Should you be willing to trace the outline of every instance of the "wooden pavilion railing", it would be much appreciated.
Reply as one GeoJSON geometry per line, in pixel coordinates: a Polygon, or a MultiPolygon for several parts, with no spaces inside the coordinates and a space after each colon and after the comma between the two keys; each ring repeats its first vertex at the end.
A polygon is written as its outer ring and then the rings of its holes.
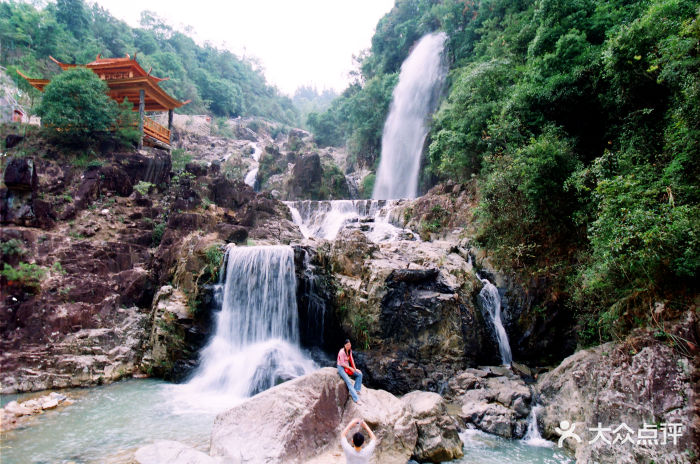
{"type": "Polygon", "coordinates": [[[144,136],[149,136],[157,140],[169,145],[170,143],[170,131],[165,127],[160,125],[150,118],[144,115],[144,123],[143,128],[144,136]]]}

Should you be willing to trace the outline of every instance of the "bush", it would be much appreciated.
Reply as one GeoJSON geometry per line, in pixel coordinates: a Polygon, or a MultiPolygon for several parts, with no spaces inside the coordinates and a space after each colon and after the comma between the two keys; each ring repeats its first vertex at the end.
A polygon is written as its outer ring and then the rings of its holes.
{"type": "Polygon", "coordinates": [[[43,267],[33,263],[20,262],[16,268],[5,263],[3,269],[0,274],[10,282],[17,282],[24,286],[37,290],[48,271],[43,267]]]}
{"type": "Polygon", "coordinates": [[[42,123],[55,138],[66,144],[84,146],[102,137],[117,125],[117,116],[121,114],[118,105],[108,97],[108,85],[93,72],[85,68],[77,67],[69,69],[54,77],[44,90],[41,101],[35,112],[42,118],[42,123]]]}

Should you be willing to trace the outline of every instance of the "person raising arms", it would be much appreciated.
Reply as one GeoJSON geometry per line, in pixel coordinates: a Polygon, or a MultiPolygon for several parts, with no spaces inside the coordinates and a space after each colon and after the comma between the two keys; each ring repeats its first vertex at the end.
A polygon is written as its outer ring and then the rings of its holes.
{"type": "Polygon", "coordinates": [[[340,438],[341,444],[346,457],[346,464],[368,464],[372,457],[376,447],[377,442],[376,437],[367,424],[362,420],[358,418],[351,421],[343,431],[340,438]],[[350,430],[358,424],[367,431],[371,441],[363,448],[365,441],[364,435],[359,431],[352,435],[352,446],[348,441],[347,436],[350,430]]]}

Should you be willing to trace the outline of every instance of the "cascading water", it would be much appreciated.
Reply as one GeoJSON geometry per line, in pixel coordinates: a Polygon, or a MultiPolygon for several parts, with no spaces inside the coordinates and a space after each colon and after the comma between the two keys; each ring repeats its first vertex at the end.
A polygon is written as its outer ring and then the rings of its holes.
{"type": "Polygon", "coordinates": [[[396,222],[392,216],[392,212],[399,202],[382,200],[345,200],[323,201],[305,201],[284,202],[290,210],[293,220],[300,228],[302,234],[305,238],[312,237],[334,240],[340,231],[349,224],[359,225],[361,230],[366,232],[369,239],[377,243],[395,240],[399,238],[414,238],[411,231],[397,227],[391,222],[396,222]]]}
{"type": "Polygon", "coordinates": [[[528,427],[525,435],[522,441],[531,446],[552,447],[553,443],[543,438],[540,433],[537,421],[537,413],[543,407],[540,405],[534,405],[531,410],[528,420],[528,427]]]}
{"type": "Polygon", "coordinates": [[[428,132],[427,119],[434,109],[447,72],[445,61],[442,54],[447,34],[441,32],[425,35],[417,44],[402,65],[398,84],[394,90],[390,112],[383,129],[381,157],[372,198],[383,199],[415,198],[417,194],[418,179],[424,142],[428,132]]]}
{"type": "Polygon", "coordinates": [[[253,247],[230,247],[227,252],[227,261],[221,308],[217,316],[215,336],[201,353],[201,364],[190,381],[178,389],[187,401],[209,410],[216,409],[220,410],[233,405],[247,397],[269,388],[281,382],[313,371],[317,366],[299,349],[299,329],[296,299],[296,280],[294,270],[294,254],[292,248],[287,246],[257,246],[253,247]]]}
{"type": "Polygon", "coordinates": [[[253,148],[253,152],[252,157],[255,162],[254,167],[245,175],[244,182],[251,187],[255,187],[256,178],[259,167],[259,159],[262,151],[256,142],[252,142],[251,147],[253,148]]]}
{"type": "Polygon", "coordinates": [[[499,350],[503,365],[510,365],[512,362],[512,355],[507,334],[501,320],[501,298],[497,287],[487,279],[479,277],[484,285],[478,296],[479,301],[483,309],[485,309],[489,315],[494,327],[499,347],[499,350]]]}

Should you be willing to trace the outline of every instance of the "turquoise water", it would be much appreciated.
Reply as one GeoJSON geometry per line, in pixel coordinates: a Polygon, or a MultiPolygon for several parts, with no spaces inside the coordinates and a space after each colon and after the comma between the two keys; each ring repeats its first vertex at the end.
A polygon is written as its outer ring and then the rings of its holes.
{"type": "MultiPolygon", "coordinates": [[[[214,417],[214,413],[177,414],[170,393],[169,384],[162,381],[148,379],[144,380],[128,380],[101,387],[61,391],[77,401],[73,404],[37,416],[31,426],[1,434],[0,461],[4,464],[85,463],[126,463],[130,461],[135,449],[156,439],[169,439],[183,442],[207,450],[214,417]]],[[[3,404],[15,399],[16,395],[2,397],[3,404]]]]}
{"type": "MultiPolygon", "coordinates": [[[[188,409],[179,404],[172,385],[162,381],[149,379],[145,380],[129,380],[105,386],[86,389],[67,390],[63,392],[75,399],[75,403],[37,416],[31,426],[1,434],[0,463],[5,464],[37,464],[60,463],[91,464],[95,463],[124,464],[131,462],[135,449],[158,439],[169,439],[179,441],[206,451],[215,414],[200,411],[196,413],[180,413],[188,409]]],[[[465,457],[453,464],[573,464],[574,460],[555,448],[532,446],[520,441],[504,439],[472,430],[461,433],[464,444],[465,457]]],[[[0,397],[2,404],[18,398],[15,394],[0,397]]]]}
{"type": "Polygon", "coordinates": [[[534,446],[519,440],[510,440],[476,430],[467,430],[459,435],[464,443],[464,458],[453,463],[456,464],[574,464],[575,460],[567,454],[556,448],[556,444],[552,443],[547,446],[534,446]]]}

